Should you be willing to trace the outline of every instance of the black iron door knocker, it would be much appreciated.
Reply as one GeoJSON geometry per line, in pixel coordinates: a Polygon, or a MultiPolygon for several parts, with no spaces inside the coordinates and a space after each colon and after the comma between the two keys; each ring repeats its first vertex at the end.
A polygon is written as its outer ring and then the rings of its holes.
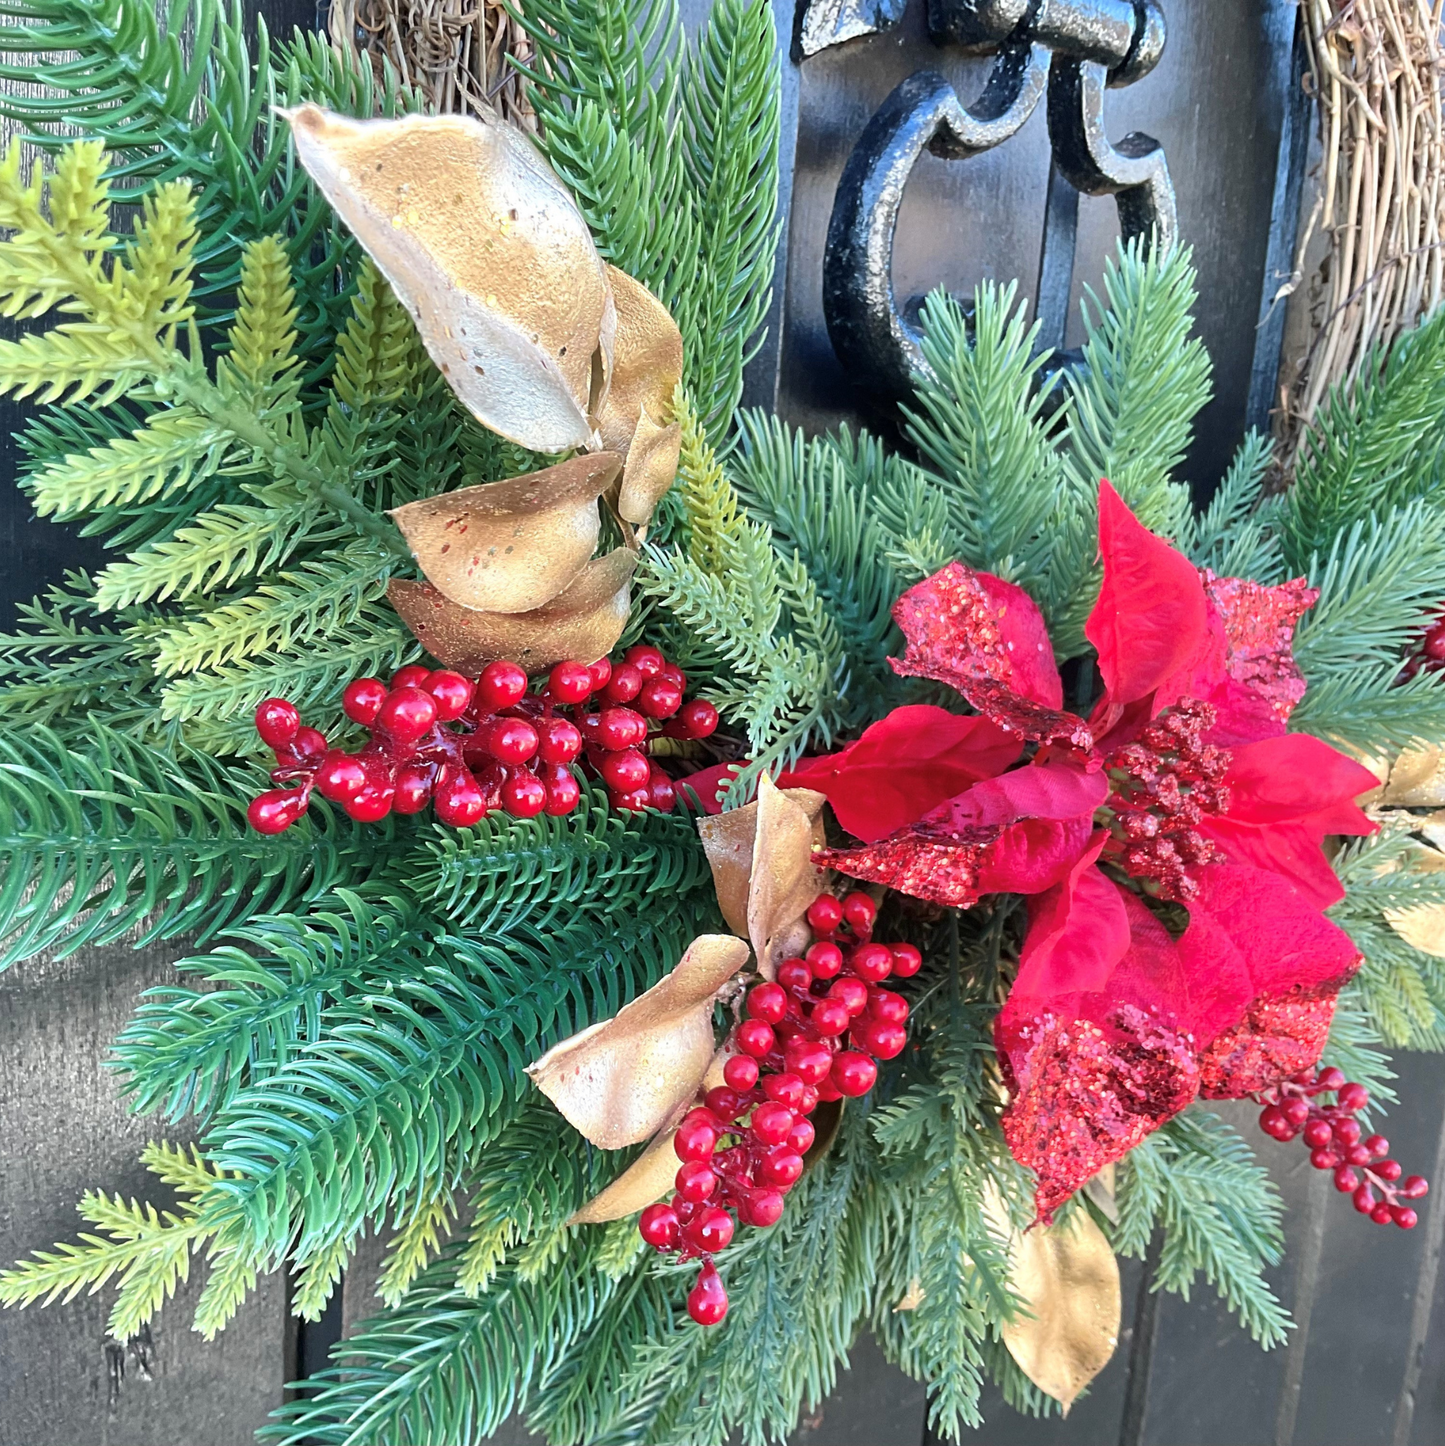
{"type": "Polygon", "coordinates": [[[1114,196],[1122,234],[1168,247],[1177,232],[1175,198],[1163,149],[1152,137],[1135,132],[1113,145],[1104,131],[1104,90],[1130,84],[1156,66],[1165,44],[1164,16],[1158,0],[929,0],[929,29],[935,40],[996,57],[984,90],[972,107],[965,107],[949,82],[935,71],[917,72],[894,89],[867,125],[844,168],[835,197],[825,255],[824,308],[831,344],[856,383],[874,393],[897,399],[909,394],[911,373],[925,369],[918,323],[897,304],[891,276],[894,239],[905,183],[924,149],[946,159],[967,159],[1001,144],[1019,131],[1045,95],[1053,159],[1037,305],[1044,343],[1061,347],[1071,278],[1078,194],[1114,196]]]}

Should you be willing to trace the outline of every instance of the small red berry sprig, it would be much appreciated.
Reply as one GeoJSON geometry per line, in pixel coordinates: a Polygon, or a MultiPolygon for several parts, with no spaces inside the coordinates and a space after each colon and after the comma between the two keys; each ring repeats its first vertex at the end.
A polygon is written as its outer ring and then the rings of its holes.
{"type": "Polygon", "coordinates": [[[1438,672],[1445,668],[1445,609],[1443,609],[1419,639],[1416,651],[1405,663],[1404,672],[1406,677],[1413,677],[1421,671],[1438,672]]]}
{"type": "Polygon", "coordinates": [[[747,1016],[731,1031],[723,1085],[710,1089],[683,1119],[673,1141],[680,1161],[671,1202],[651,1205],[640,1214],[639,1229],[644,1240],[659,1251],[703,1262],[686,1304],[693,1320],[703,1325],[717,1325],[727,1314],[728,1298],[712,1257],[732,1241],[736,1222],[766,1229],[782,1218],[785,1195],[803,1175],[804,1156],[815,1140],[815,1127],[808,1118],[819,1102],[866,1095],[877,1079],[877,1061],[895,1058],[906,1045],[907,1000],[881,986],[887,977],[910,978],[921,968],[922,956],[913,945],[871,942],[877,907],[868,895],[857,891],[841,899],[822,893],[807,910],[807,921],[816,938],[803,956],[781,961],[774,981],[755,984],[746,995],[747,1016]]]}
{"type": "Polygon", "coordinates": [[[1368,1089],[1356,1082],[1347,1082],[1339,1068],[1330,1067],[1318,1072],[1311,1070],[1296,1075],[1257,1096],[1265,1104],[1259,1120],[1261,1130],[1283,1143],[1302,1135],[1314,1168],[1332,1171],[1336,1190],[1351,1194],[1355,1209],[1375,1222],[1412,1230],[1418,1222],[1417,1212],[1404,1202],[1425,1197],[1429,1188],[1426,1178],[1414,1174],[1403,1179],[1401,1163],[1388,1157],[1389,1141],[1378,1133],[1362,1139],[1363,1129],[1355,1115],[1369,1103],[1368,1089]],[[1334,1092],[1335,1104],[1319,1105],[1316,1096],[1334,1092]]]}
{"type": "Polygon", "coordinates": [[[516,663],[503,660],[490,663],[475,682],[454,671],[410,665],[396,672],[389,687],[377,678],[359,678],[344,690],[343,711],[371,735],[356,754],[333,748],[319,729],[303,726],[296,706],[283,698],[266,699],[255,712],[256,730],[278,760],[270,780],[281,787],[262,793],[249,804],[248,820],[262,834],[280,834],[307,811],[313,789],[362,823],[421,812],[430,801],[440,822],[457,827],[470,826],[498,808],[519,819],[572,813],[581,793],[573,767],[580,760],[606,783],[613,807],[635,811],[651,807],[669,813],[677,800],[673,780],[646,752],[653,732],[684,741],[709,737],[719,724],[714,705],[698,698],[684,703],[685,675],[652,646],[636,645],[620,664],[561,662],[530,692],[528,674],[516,663]]]}

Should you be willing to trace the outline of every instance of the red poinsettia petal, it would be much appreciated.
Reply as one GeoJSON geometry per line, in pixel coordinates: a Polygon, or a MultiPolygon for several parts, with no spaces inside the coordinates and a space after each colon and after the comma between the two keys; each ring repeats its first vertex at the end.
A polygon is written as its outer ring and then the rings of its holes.
{"type": "Polygon", "coordinates": [[[1317,1064],[1328,1039],[1338,993],[1339,984],[1330,984],[1311,990],[1296,990],[1283,995],[1262,996],[1254,1001],[1242,1022],[1218,1037],[1202,1056],[1200,1094],[1207,1098],[1234,1099],[1249,1097],[1317,1064]]]}
{"type": "Polygon", "coordinates": [[[1216,578],[1206,570],[1203,578],[1208,596],[1222,618],[1228,646],[1227,674],[1266,706],[1276,722],[1282,726],[1304,694],[1307,683],[1292,656],[1293,633],[1300,618],[1318,600],[1319,594],[1303,577],[1271,588],[1242,578],[1216,578]]]}
{"type": "Polygon", "coordinates": [[[1223,632],[1214,638],[1202,580],[1193,565],[1169,543],[1143,527],[1107,480],[1099,488],[1099,533],[1104,575],[1098,601],[1084,629],[1096,649],[1106,693],[1090,724],[1100,738],[1117,724],[1129,704],[1146,700],[1162,688],[1177,694],[1211,651],[1218,649],[1220,670],[1223,664],[1223,632]]]}
{"type": "Polygon", "coordinates": [[[995,893],[1040,894],[1063,881],[1083,853],[1088,849],[1092,832],[1092,817],[1082,816],[1062,820],[1028,819],[1006,826],[978,863],[976,887],[980,896],[995,893]]]}
{"type": "Polygon", "coordinates": [[[930,812],[921,820],[924,828],[938,833],[1009,824],[1025,818],[1061,819],[1091,816],[1107,799],[1111,785],[1103,771],[1090,772],[1068,761],[1051,761],[1033,764],[978,783],[930,812]]]}
{"type": "Polygon", "coordinates": [[[696,792],[699,803],[705,813],[712,815],[720,814],[722,810],[721,797],[733,779],[746,764],[735,762],[724,762],[683,777],[677,781],[678,790],[687,788],[696,792]]]}
{"type": "Polygon", "coordinates": [[[981,716],[959,717],[935,706],[901,706],[867,729],[859,740],[839,753],[809,760],[777,779],[780,788],[805,787],[826,794],[843,829],[865,842],[874,842],[911,823],[970,786],[1005,770],[1019,758],[1021,741],[981,716]]]}
{"type": "Polygon", "coordinates": [[[1043,617],[1030,597],[1021,589],[990,574],[975,571],[955,562],[901,595],[892,612],[908,642],[904,658],[889,660],[899,675],[930,678],[954,688],[978,710],[1021,737],[1032,740],[1067,739],[1086,749],[1092,741],[1082,720],[1061,710],[1062,688],[1043,617]]]}
{"type": "Polygon", "coordinates": [[[815,857],[818,864],[862,881],[878,883],[916,898],[956,908],[970,907],[981,896],[980,875],[984,862],[1003,830],[997,827],[980,830],[978,838],[949,840],[932,837],[911,826],[884,840],[852,849],[820,851],[815,857]]]}
{"type": "Polygon", "coordinates": [[[1178,944],[1178,955],[1187,980],[1187,996],[1175,1006],[1181,1024],[1194,1034],[1202,1050],[1239,1024],[1258,1000],[1285,996],[1297,991],[1337,991],[1357,969],[1360,955],[1349,935],[1329,921],[1309,899],[1273,870],[1216,863],[1196,870],[1200,889],[1189,905],[1190,923],[1178,944]]]}
{"type": "Polygon", "coordinates": [[[1217,845],[1229,862],[1273,871],[1286,877],[1316,909],[1324,909],[1339,901],[1345,893],[1321,850],[1324,837],[1336,834],[1366,835],[1375,832],[1375,826],[1353,800],[1379,784],[1373,773],[1321,741],[1304,734],[1288,734],[1235,748],[1226,780],[1231,795],[1228,813],[1204,820],[1200,831],[1217,845]]]}

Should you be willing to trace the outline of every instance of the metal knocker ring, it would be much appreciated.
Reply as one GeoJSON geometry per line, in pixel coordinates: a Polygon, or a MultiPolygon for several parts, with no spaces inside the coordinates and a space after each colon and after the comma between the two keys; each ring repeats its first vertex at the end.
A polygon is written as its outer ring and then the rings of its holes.
{"type": "MultiPolygon", "coordinates": [[[[910,394],[912,374],[926,370],[918,325],[899,308],[892,284],[892,253],[905,183],[925,149],[946,159],[965,159],[1000,145],[1020,130],[1047,90],[1047,114],[1056,175],[1068,183],[1066,202],[1056,202],[1057,186],[1050,187],[1050,204],[1077,204],[1077,193],[1115,196],[1123,235],[1171,245],[1177,230],[1175,199],[1162,146],[1138,132],[1113,146],[1103,127],[1103,92],[1108,85],[1128,84],[1153,67],[1163,47],[1162,14],[1155,0],[1076,0],[1073,5],[1034,0],[1021,21],[1012,16],[1017,0],[958,10],[958,0],[936,0],[931,15],[935,34],[997,55],[986,86],[974,108],[965,108],[945,77],[927,70],[906,79],[886,98],[860,137],[840,177],[829,228],[824,265],[824,314],[834,350],[856,384],[880,397],[897,400],[910,394]],[[1108,10],[1113,30],[1088,30],[1092,5],[1108,10]],[[1007,38],[977,30],[994,15],[1007,38]],[[1112,12],[1118,8],[1134,22],[1125,29],[1112,12]],[[1050,48],[1067,44],[1073,54],[1050,48]]],[[[1057,274],[1064,259],[1045,246],[1044,267],[1057,274]]],[[[1072,226],[1068,226],[1067,268],[1072,268],[1072,226]]],[[[1062,338],[1062,320],[1048,330],[1062,338]]]]}

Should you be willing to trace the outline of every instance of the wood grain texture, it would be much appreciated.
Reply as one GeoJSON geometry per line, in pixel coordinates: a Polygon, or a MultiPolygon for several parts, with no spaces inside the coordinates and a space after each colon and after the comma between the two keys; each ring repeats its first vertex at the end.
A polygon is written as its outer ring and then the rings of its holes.
{"type": "MultiPolygon", "coordinates": [[[[0,1311],[0,1446],[244,1446],[280,1399],[284,1376],[284,1300],[279,1278],[265,1279],[223,1336],[208,1346],[190,1328],[191,1314],[205,1275],[199,1262],[175,1300],[169,1302],[147,1336],[122,1349],[107,1341],[104,1330],[114,1287],[64,1306],[0,1311]]],[[[0,1258],[7,1262],[75,1235],[80,1225],[74,1206],[86,1189],[100,1188],[168,1205],[167,1193],[137,1162],[138,1150],[161,1129],[127,1113],[116,1075],[104,1066],[106,1050],[132,1012],[143,989],[175,979],[165,952],[116,946],[79,952],[67,960],[31,959],[0,976],[0,1096],[5,1108],[4,1146],[0,1153],[0,1258]]]]}

